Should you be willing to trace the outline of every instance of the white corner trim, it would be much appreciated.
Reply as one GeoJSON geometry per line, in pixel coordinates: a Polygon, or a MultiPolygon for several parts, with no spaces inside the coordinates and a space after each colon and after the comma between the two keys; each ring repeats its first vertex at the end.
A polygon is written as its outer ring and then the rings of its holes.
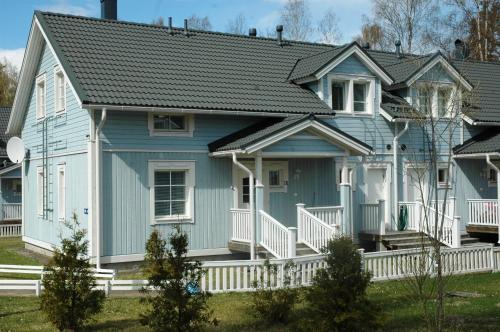
{"type": "Polygon", "coordinates": [[[371,59],[360,49],[358,45],[353,45],[350,50],[344,52],[344,54],[333,61],[317,73],[315,75],[316,78],[319,79],[328,73],[338,65],[350,56],[354,54],[374,73],[381,79],[384,83],[389,85],[394,83],[393,79],[389,75],[385,73],[379,65],[378,65],[371,59]]]}
{"type": "Polygon", "coordinates": [[[57,246],[54,245],[40,240],[34,239],[30,237],[22,235],[22,241],[33,245],[50,251],[54,251],[54,250],[57,246]]]}

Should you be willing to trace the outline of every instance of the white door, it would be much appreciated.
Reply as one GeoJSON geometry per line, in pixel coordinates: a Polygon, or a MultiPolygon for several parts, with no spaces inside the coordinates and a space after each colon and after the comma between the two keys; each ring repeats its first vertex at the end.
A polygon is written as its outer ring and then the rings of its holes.
{"type": "Polygon", "coordinates": [[[414,202],[418,200],[421,201],[422,199],[422,193],[425,200],[427,196],[427,185],[425,176],[424,172],[426,171],[424,169],[416,168],[408,168],[406,174],[406,196],[405,200],[409,202],[414,202]]]}
{"type": "Polygon", "coordinates": [[[389,209],[389,202],[387,198],[387,191],[388,187],[387,178],[387,168],[367,168],[367,177],[365,181],[366,188],[366,192],[365,203],[377,204],[379,200],[385,200],[385,215],[386,229],[389,225],[388,221],[389,209]]]}
{"type": "MultiPolygon", "coordinates": [[[[250,191],[249,183],[249,178],[247,173],[239,169],[238,174],[237,184],[238,194],[238,208],[243,209],[249,209],[250,191]]],[[[269,212],[269,177],[264,172],[263,177],[264,193],[264,210],[269,212]]],[[[256,182],[254,178],[254,185],[256,182]]]]}

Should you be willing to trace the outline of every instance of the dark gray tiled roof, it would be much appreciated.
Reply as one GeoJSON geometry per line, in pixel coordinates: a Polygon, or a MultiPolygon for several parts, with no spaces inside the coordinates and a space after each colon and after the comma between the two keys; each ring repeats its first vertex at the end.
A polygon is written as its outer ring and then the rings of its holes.
{"type": "Polygon", "coordinates": [[[348,46],[343,46],[323,52],[304,58],[298,60],[290,75],[289,80],[293,81],[307,77],[312,75],[329,63],[345,50],[348,46]]]}
{"type": "Polygon", "coordinates": [[[485,153],[489,153],[500,152],[500,129],[493,127],[480,134],[473,137],[462,144],[457,146],[453,148],[453,152],[458,155],[469,154],[485,153]]]}
{"type": "Polygon", "coordinates": [[[0,156],[5,156],[7,155],[6,150],[6,145],[10,137],[11,136],[6,134],[7,127],[9,120],[11,111],[11,107],[0,107],[0,156]]]}
{"type": "Polygon", "coordinates": [[[333,114],[332,110],[307,89],[291,83],[286,79],[298,59],[331,49],[333,46],[296,42],[287,42],[281,47],[276,40],[200,31],[190,31],[188,37],[176,28],[171,36],[166,27],[72,16],[59,14],[35,12],[59,56],[67,60],[68,76],[73,76],[78,83],[75,89],[84,104],[107,104],[135,106],[270,112],[333,114]]]}
{"type": "Polygon", "coordinates": [[[419,111],[415,109],[403,98],[385,91],[382,91],[382,102],[380,106],[384,110],[394,119],[423,119],[424,117],[419,111]]]}
{"type": "Polygon", "coordinates": [[[306,115],[299,115],[291,116],[277,120],[273,119],[265,120],[259,123],[250,126],[213,142],[208,145],[210,152],[215,152],[236,150],[243,149],[262,140],[305,121],[313,120],[318,122],[337,132],[351,140],[371,150],[372,150],[372,147],[361,141],[317,118],[311,114],[306,115]]]}

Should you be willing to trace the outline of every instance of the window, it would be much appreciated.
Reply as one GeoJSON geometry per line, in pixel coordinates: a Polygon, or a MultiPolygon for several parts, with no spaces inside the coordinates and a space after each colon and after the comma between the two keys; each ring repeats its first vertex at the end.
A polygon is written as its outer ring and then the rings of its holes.
{"type": "Polygon", "coordinates": [[[451,88],[447,87],[440,87],[442,88],[438,88],[437,92],[438,102],[438,116],[440,117],[444,117],[449,115],[451,110],[450,109],[451,104],[450,101],[452,91],[451,88]]]}
{"type": "Polygon", "coordinates": [[[488,174],[487,172],[488,180],[488,186],[492,187],[496,187],[497,185],[497,173],[495,169],[491,168],[488,167],[488,174]]]}
{"type": "Polygon", "coordinates": [[[428,87],[422,87],[418,89],[418,106],[420,111],[426,114],[432,114],[432,100],[430,90],[428,87]]]}
{"type": "Polygon", "coordinates": [[[65,207],[66,195],[66,191],[65,170],[65,166],[66,165],[62,164],[58,166],[58,214],[59,220],[65,220],[65,215],[66,211],[65,207]]]}
{"type": "Polygon", "coordinates": [[[36,118],[38,119],[42,119],[45,117],[46,101],[46,91],[45,74],[39,76],[36,81],[36,118]]]}
{"type": "Polygon", "coordinates": [[[449,169],[447,168],[439,168],[438,171],[438,179],[437,177],[438,185],[441,187],[445,187],[450,185],[449,178],[449,169]]]}
{"type": "Polygon", "coordinates": [[[250,189],[249,182],[250,184],[249,177],[246,177],[242,179],[242,203],[244,203],[248,204],[250,201],[250,189]]]}
{"type": "Polygon", "coordinates": [[[173,222],[180,221],[193,221],[194,193],[194,162],[169,161],[163,162],[150,162],[151,201],[152,207],[151,212],[153,216],[153,223],[165,221],[169,221],[173,222]]]}
{"type": "Polygon", "coordinates": [[[189,114],[155,114],[149,113],[149,125],[150,135],[155,136],[192,136],[193,131],[194,119],[193,115],[189,114]]]}
{"type": "Polygon", "coordinates": [[[332,109],[337,111],[341,111],[345,110],[345,82],[332,82],[332,109]]]}
{"type": "Polygon", "coordinates": [[[43,166],[42,168],[41,166],[37,168],[37,212],[39,216],[43,216],[44,214],[44,196],[45,188],[44,175],[43,166]]]}
{"type": "Polygon", "coordinates": [[[353,84],[354,90],[354,112],[358,113],[367,111],[366,105],[367,91],[367,84],[363,83],[355,83],[353,84]]]}
{"type": "Polygon", "coordinates": [[[66,108],[65,78],[64,74],[60,68],[59,67],[55,67],[54,74],[54,78],[55,100],[55,113],[64,112],[66,108]]]}
{"type": "Polygon", "coordinates": [[[280,171],[278,170],[270,170],[269,173],[269,185],[272,186],[280,186],[281,184],[280,175],[280,171]]]}
{"type": "Polygon", "coordinates": [[[16,196],[20,196],[22,193],[22,181],[19,179],[13,179],[12,182],[12,186],[13,194],[16,196]]]}

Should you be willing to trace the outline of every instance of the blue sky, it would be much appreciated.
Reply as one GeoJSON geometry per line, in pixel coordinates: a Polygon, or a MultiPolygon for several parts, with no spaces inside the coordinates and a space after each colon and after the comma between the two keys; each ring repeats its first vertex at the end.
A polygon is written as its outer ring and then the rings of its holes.
{"type": "MultiPolygon", "coordinates": [[[[249,26],[256,27],[259,32],[263,33],[267,30],[273,29],[278,22],[281,9],[286,0],[118,0],[118,17],[123,20],[148,23],[160,16],[167,17],[172,15],[175,26],[182,26],[183,19],[195,14],[199,16],[208,16],[215,31],[225,31],[228,21],[241,13],[245,15],[249,26]]],[[[20,67],[27,40],[32,17],[34,10],[41,10],[96,17],[100,17],[100,0],[23,0],[11,1],[3,0],[0,16],[0,59],[6,58],[20,67]]],[[[342,33],[344,42],[349,42],[360,30],[363,14],[369,15],[371,10],[371,0],[306,0],[312,16],[313,23],[319,21],[326,10],[333,9],[339,19],[339,26],[342,33]]]]}

